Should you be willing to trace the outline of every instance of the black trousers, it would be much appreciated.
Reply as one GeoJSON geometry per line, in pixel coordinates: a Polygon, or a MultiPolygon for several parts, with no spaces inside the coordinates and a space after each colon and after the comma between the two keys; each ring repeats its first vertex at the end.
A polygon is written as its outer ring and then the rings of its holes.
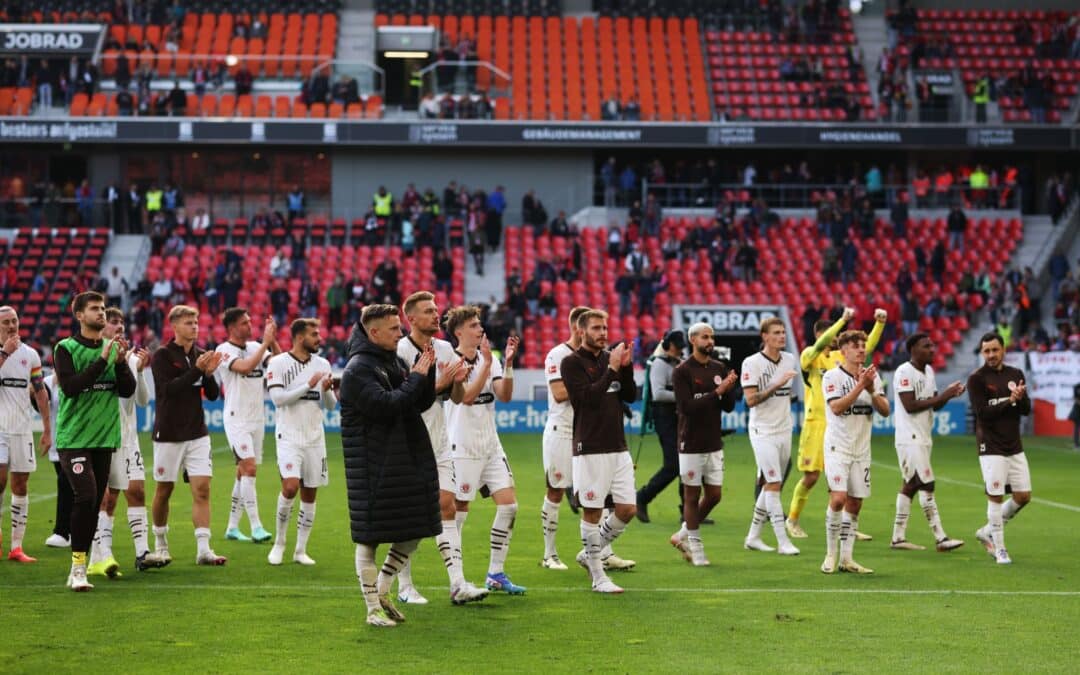
{"type": "Polygon", "coordinates": [[[89,451],[85,450],[65,450],[60,452],[61,466],[70,484],[73,495],[70,519],[71,551],[84,553],[88,552],[96,529],[99,507],[107,487],[113,451],[104,450],[89,451]]]}
{"type": "MultiPolygon", "coordinates": [[[[660,405],[656,407],[654,414],[654,421],[655,429],[661,445],[663,456],[663,464],[644,487],[639,490],[637,497],[638,502],[647,505],[662,491],[675,480],[679,477],[679,462],[677,446],[677,415],[673,406],[660,405]]],[[[680,487],[680,505],[682,501],[682,491],[680,487]]]]}
{"type": "Polygon", "coordinates": [[[61,462],[52,462],[56,474],[57,490],[57,499],[53,533],[66,538],[70,538],[70,521],[73,498],[71,486],[62,468],[61,462]]]}

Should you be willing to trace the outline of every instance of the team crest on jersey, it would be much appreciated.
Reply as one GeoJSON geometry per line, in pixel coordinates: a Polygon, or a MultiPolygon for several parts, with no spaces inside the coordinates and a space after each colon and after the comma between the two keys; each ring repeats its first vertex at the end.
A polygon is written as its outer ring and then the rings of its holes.
{"type": "Polygon", "coordinates": [[[556,480],[558,481],[562,479],[564,475],[560,472],[556,471],[554,475],[556,480]]]}
{"type": "Polygon", "coordinates": [[[722,384],[723,383],[723,379],[720,375],[716,375],[713,379],[714,384],[718,385],[718,386],[722,384]]]}
{"type": "Polygon", "coordinates": [[[910,386],[910,382],[909,379],[905,378],[901,380],[901,386],[910,386]]]}
{"type": "Polygon", "coordinates": [[[843,476],[837,475],[833,477],[833,482],[837,484],[841,484],[842,482],[842,477],[843,476]]]}
{"type": "Polygon", "coordinates": [[[470,491],[471,487],[468,483],[464,483],[461,485],[461,489],[462,493],[467,493],[470,491]]]}
{"type": "Polygon", "coordinates": [[[689,479],[693,479],[695,475],[695,473],[693,470],[689,470],[691,471],[688,471],[687,476],[689,479]]]}
{"type": "Polygon", "coordinates": [[[165,471],[164,467],[158,467],[157,470],[157,474],[160,476],[164,476],[165,472],[165,471]]]}
{"type": "Polygon", "coordinates": [[[553,364],[548,367],[548,373],[553,374],[558,372],[558,366],[553,364]]]}
{"type": "Polygon", "coordinates": [[[26,359],[22,359],[20,362],[20,363],[22,366],[26,366],[28,363],[26,359]]]}
{"type": "Polygon", "coordinates": [[[83,474],[84,470],[84,466],[82,462],[72,464],[72,472],[77,475],[83,474]]]}

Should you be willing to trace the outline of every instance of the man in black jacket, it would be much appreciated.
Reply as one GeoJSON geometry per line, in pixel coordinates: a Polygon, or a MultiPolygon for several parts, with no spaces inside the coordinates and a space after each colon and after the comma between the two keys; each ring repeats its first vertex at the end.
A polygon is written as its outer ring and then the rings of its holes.
{"type": "Polygon", "coordinates": [[[356,544],[355,565],[367,608],[367,623],[374,626],[393,626],[405,619],[388,598],[392,579],[406,563],[421,539],[441,533],[438,474],[431,442],[421,415],[435,400],[435,375],[433,347],[426,349],[411,369],[395,354],[402,327],[395,305],[370,305],[364,308],[359,325],[354,327],[348,350],[350,358],[341,381],[342,437],[352,537],[356,544]],[[375,552],[379,543],[392,543],[381,573],[375,568],[375,552]]]}

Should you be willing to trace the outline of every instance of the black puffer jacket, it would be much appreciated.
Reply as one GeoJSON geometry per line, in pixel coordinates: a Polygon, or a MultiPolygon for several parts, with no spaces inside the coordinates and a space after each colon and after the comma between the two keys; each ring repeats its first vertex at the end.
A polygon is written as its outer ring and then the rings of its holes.
{"type": "Polygon", "coordinates": [[[420,413],[435,401],[435,367],[425,376],[411,372],[395,352],[387,351],[370,342],[363,328],[358,323],[353,330],[348,349],[349,359],[341,380],[341,422],[347,492],[353,542],[368,544],[389,543],[435,536],[441,532],[437,469],[430,439],[420,413]]]}

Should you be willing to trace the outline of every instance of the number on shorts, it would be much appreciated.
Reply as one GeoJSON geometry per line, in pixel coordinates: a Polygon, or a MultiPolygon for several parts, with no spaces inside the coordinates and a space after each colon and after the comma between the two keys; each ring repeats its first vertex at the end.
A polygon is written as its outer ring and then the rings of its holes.
{"type": "Polygon", "coordinates": [[[328,467],[327,458],[323,457],[321,465],[321,474],[323,478],[326,478],[328,474],[328,467]]]}
{"type": "Polygon", "coordinates": [[[870,469],[871,468],[867,467],[864,470],[864,484],[868,486],[870,485],[870,469]]]}
{"type": "Polygon", "coordinates": [[[510,478],[513,478],[513,475],[509,465],[507,459],[504,455],[501,459],[506,469],[507,473],[510,478]]]}

